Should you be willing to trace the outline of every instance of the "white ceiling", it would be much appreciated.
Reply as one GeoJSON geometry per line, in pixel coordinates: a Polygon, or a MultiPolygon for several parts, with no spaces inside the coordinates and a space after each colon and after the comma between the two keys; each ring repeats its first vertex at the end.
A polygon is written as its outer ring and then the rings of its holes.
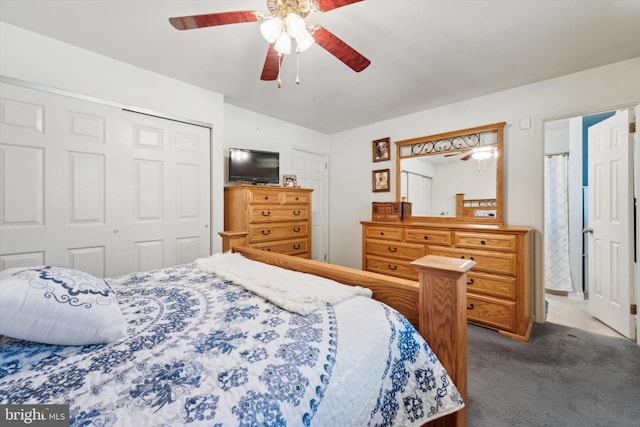
{"type": "Polygon", "coordinates": [[[365,71],[357,74],[316,44],[300,56],[301,86],[295,86],[295,56],[285,57],[282,73],[283,88],[278,89],[275,82],[264,82],[259,79],[268,46],[259,33],[259,23],[246,23],[177,32],[168,22],[168,17],[238,10],[256,10],[268,16],[266,0],[0,0],[0,20],[168,76],[223,94],[228,103],[329,134],[506,89],[640,56],[640,0],[367,0],[321,14],[312,14],[306,20],[308,25],[321,24],[373,62],[365,71]]]}

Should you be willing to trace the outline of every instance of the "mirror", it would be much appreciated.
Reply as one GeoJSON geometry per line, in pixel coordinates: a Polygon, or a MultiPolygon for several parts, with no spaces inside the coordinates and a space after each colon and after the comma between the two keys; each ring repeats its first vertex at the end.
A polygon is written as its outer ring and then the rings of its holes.
{"type": "Polygon", "coordinates": [[[396,146],[396,194],[396,201],[411,202],[412,219],[426,219],[430,221],[454,221],[503,224],[503,133],[506,122],[395,142],[396,146]]]}

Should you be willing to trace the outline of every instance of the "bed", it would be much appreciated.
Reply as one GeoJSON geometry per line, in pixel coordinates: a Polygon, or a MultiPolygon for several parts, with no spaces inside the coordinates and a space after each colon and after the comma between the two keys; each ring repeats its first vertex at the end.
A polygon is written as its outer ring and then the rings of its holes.
{"type": "Polygon", "coordinates": [[[483,199],[464,199],[465,193],[458,193],[456,196],[456,215],[458,218],[479,217],[495,217],[497,213],[497,201],[495,198],[483,199]]]}
{"type": "MultiPolygon", "coordinates": [[[[54,313],[55,317],[75,321],[56,327],[50,318],[38,327],[26,327],[32,322],[41,322],[47,308],[37,307],[38,318],[17,318],[5,333],[10,315],[3,310],[2,332],[19,338],[0,337],[0,404],[69,404],[70,425],[128,426],[177,425],[237,426],[330,425],[466,425],[466,326],[464,322],[464,276],[473,263],[431,256],[417,261],[414,266],[423,272],[419,283],[237,246],[227,239],[225,245],[234,249],[190,264],[103,280],[99,288],[76,285],[87,277],[72,277],[76,286],[66,286],[66,294],[48,291],[57,306],[86,305],[88,301],[104,310],[98,322],[66,313],[54,313]],[[313,290],[327,285],[333,301],[302,292],[289,302],[275,284],[292,285],[292,272],[313,290]],[[327,277],[354,287],[328,283],[315,286],[327,277]],[[430,348],[420,337],[417,331],[429,341],[430,348]],[[371,294],[386,305],[367,297],[371,294]],[[90,331],[72,329],[79,325],[90,331]]],[[[52,266],[3,272],[2,300],[7,303],[6,280],[64,284],[74,272],[52,266]]]]}

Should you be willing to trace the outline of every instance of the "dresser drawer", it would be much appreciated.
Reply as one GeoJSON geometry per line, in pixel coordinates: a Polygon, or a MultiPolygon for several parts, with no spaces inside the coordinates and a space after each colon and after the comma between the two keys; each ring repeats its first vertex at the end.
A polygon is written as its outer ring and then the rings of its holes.
{"type": "Polygon", "coordinates": [[[291,255],[295,255],[304,253],[308,253],[310,251],[308,238],[303,238],[301,239],[295,239],[283,241],[268,242],[264,243],[252,244],[251,247],[268,251],[285,254],[291,255]]]}
{"type": "Polygon", "coordinates": [[[251,204],[274,205],[278,205],[282,203],[283,197],[283,192],[279,191],[275,191],[267,189],[255,189],[249,192],[249,203],[251,204]]]}
{"type": "Polygon", "coordinates": [[[399,258],[406,259],[410,261],[423,257],[425,254],[425,249],[424,245],[420,245],[394,242],[395,241],[385,241],[368,239],[366,242],[366,253],[369,254],[384,256],[392,258],[399,258]]]}
{"type": "Polygon", "coordinates": [[[490,234],[470,232],[456,232],[454,234],[454,245],[457,247],[472,248],[488,250],[498,250],[516,252],[517,237],[515,235],[501,234],[490,234]]]}
{"type": "Polygon", "coordinates": [[[474,322],[493,327],[503,330],[513,332],[516,325],[516,303],[511,301],[505,301],[492,299],[487,297],[473,295],[467,294],[467,317],[469,321],[474,322]]]}
{"type": "Polygon", "coordinates": [[[432,245],[440,245],[451,246],[451,232],[447,231],[437,230],[408,228],[404,230],[404,240],[408,242],[429,244],[432,245]]]}
{"type": "Polygon", "coordinates": [[[397,227],[370,226],[365,228],[365,238],[370,238],[402,241],[402,229],[397,227]]]}
{"type": "Polygon", "coordinates": [[[270,206],[252,206],[250,209],[250,223],[272,222],[277,221],[284,221],[309,220],[309,211],[308,206],[274,207],[270,206]]]}
{"type": "Polygon", "coordinates": [[[309,236],[309,223],[305,221],[300,222],[286,223],[249,224],[249,239],[250,243],[271,241],[276,240],[283,240],[309,236]]]}
{"type": "Polygon", "coordinates": [[[394,259],[385,259],[385,258],[367,255],[366,258],[366,270],[369,271],[385,274],[408,279],[413,280],[418,280],[418,273],[413,267],[409,265],[409,261],[394,259]]]}
{"type": "Polygon", "coordinates": [[[429,254],[474,260],[477,265],[473,267],[473,271],[482,271],[492,273],[512,275],[516,275],[517,266],[515,253],[492,252],[486,251],[475,251],[463,249],[439,247],[435,246],[430,248],[429,254]]]}
{"type": "Polygon", "coordinates": [[[467,276],[467,292],[481,294],[514,300],[516,299],[516,291],[517,281],[515,277],[511,276],[507,276],[495,275],[477,272],[472,269],[467,276]]]}
{"type": "Polygon", "coordinates": [[[286,205],[304,204],[308,204],[310,201],[310,194],[307,192],[300,192],[284,191],[282,194],[282,203],[286,205]]]}

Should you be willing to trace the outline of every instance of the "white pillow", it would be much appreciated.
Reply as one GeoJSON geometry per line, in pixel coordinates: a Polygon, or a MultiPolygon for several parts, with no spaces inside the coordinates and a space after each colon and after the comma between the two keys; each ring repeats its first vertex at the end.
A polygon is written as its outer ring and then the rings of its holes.
{"type": "Polygon", "coordinates": [[[119,306],[115,292],[106,281],[88,273],[68,268],[51,266],[13,268],[0,272],[0,334],[15,338],[49,344],[68,345],[80,345],[113,342],[125,337],[127,325],[119,306]]]}

